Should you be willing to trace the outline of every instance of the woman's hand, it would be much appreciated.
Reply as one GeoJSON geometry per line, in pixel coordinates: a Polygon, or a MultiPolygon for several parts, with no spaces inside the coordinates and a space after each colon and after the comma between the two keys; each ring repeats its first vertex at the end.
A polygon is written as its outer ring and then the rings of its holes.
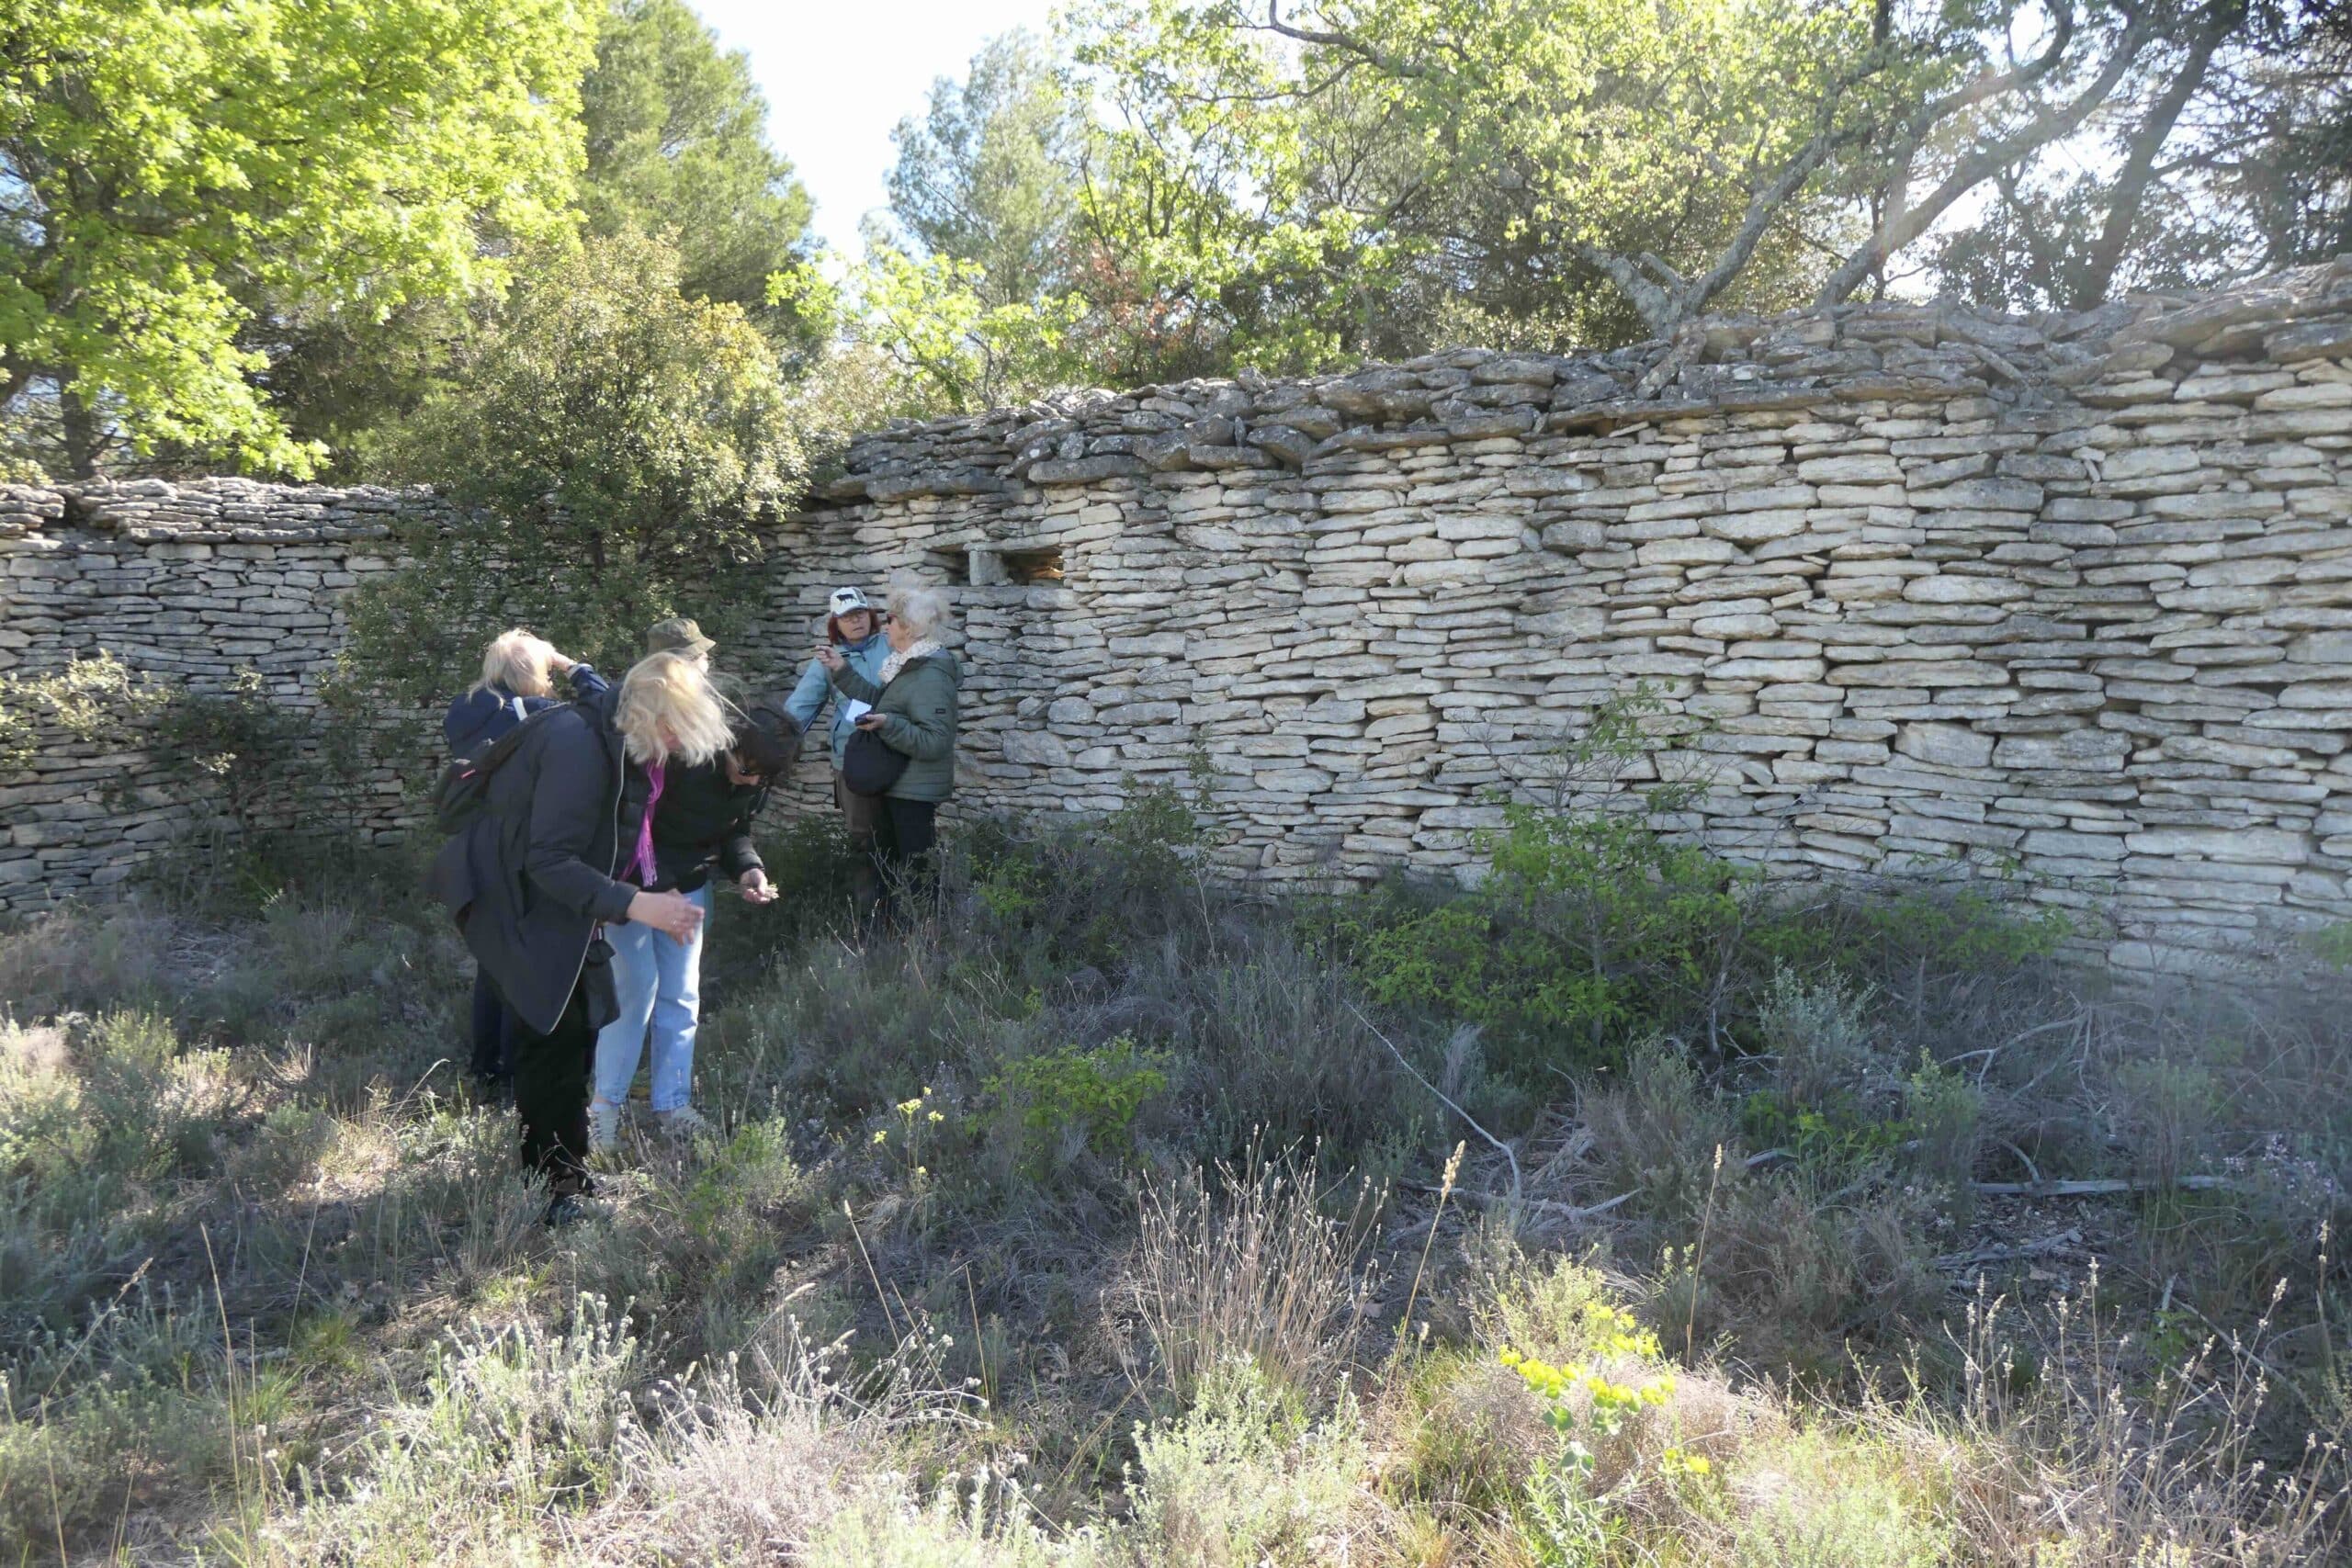
{"type": "Polygon", "coordinates": [[[550,672],[558,676],[567,675],[576,667],[577,661],[550,648],[548,652],[548,662],[550,672]]]}
{"type": "Polygon", "coordinates": [[[831,672],[837,673],[845,667],[846,661],[838,649],[830,644],[820,644],[815,650],[815,657],[820,665],[831,672]]]}
{"type": "Polygon", "coordinates": [[[858,729],[871,732],[879,730],[883,724],[883,715],[869,711],[854,721],[854,727],[858,729]]]}
{"type": "Polygon", "coordinates": [[[763,869],[754,867],[744,872],[738,881],[739,889],[745,902],[755,905],[764,905],[774,902],[778,896],[776,889],[769,883],[763,869]]]}
{"type": "Polygon", "coordinates": [[[682,942],[691,938],[699,927],[703,917],[702,909],[692,900],[681,893],[639,891],[631,897],[628,914],[630,921],[650,926],[682,942]]]}

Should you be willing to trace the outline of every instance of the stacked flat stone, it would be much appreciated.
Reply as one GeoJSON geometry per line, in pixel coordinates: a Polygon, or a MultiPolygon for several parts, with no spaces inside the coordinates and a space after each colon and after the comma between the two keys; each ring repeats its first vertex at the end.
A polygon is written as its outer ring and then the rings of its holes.
{"type": "MultiPolygon", "coordinates": [[[[395,513],[446,515],[447,508],[424,492],[279,485],[217,478],[191,482],[94,482],[53,490],[0,486],[0,673],[43,674],[105,651],[166,690],[223,694],[252,671],[277,702],[312,710],[345,638],[338,600],[366,573],[389,570],[388,537],[395,513]]],[[[21,909],[119,885],[158,850],[211,827],[209,793],[184,760],[152,759],[136,750],[94,750],[89,743],[54,730],[40,735],[29,769],[0,778],[0,909],[21,909]]],[[[397,838],[419,816],[405,769],[395,761],[361,774],[351,815],[368,840],[397,838]]],[[[413,732],[416,716],[391,716],[390,722],[413,732]]]]}
{"type": "Polygon", "coordinates": [[[858,442],[794,547],[811,581],[777,582],[776,613],[814,616],[824,561],[847,581],[904,568],[966,578],[967,804],[1098,810],[1117,800],[1122,774],[1179,778],[1205,751],[1227,868],[1261,876],[1366,876],[1396,864],[1474,870],[1473,831],[1500,821],[1494,793],[1544,796],[1564,788],[1556,753],[1603,699],[1651,681],[1710,786],[1679,827],[1722,852],[1793,874],[1984,874],[2073,914],[2087,940],[2131,966],[2201,964],[2352,913],[2352,261],[2199,297],[2137,299],[2072,317],[1997,318],[1941,306],[1877,305],[1698,324],[1676,339],[1586,357],[1460,351],[1306,381],[1224,380],[1072,396],[978,417],[897,426],[858,442]],[[1000,562],[1058,549],[1059,581],[1007,583],[1000,562]]]}
{"type": "MultiPolygon", "coordinates": [[[[1093,812],[1117,805],[1127,775],[1184,783],[1205,763],[1219,866],[1237,876],[1359,881],[1400,864],[1474,875],[1476,830],[1499,822],[1498,796],[1553,797],[1568,789],[1557,755],[1603,700],[1651,682],[1704,787],[1676,829],[1781,875],[1978,876],[2075,915],[2086,944],[2132,967],[2208,964],[2352,914],[2352,260],[2201,296],[2142,297],[2071,317],[2002,318],[1937,305],[1872,305],[1698,323],[1673,340],[1577,357],[1464,350],[1302,381],[1243,378],[1064,396],[983,415],[898,425],[860,439],[804,514],[769,524],[752,638],[719,658],[762,690],[797,674],[832,587],[908,575],[952,584],[966,676],[960,808],[1093,812]]],[[[1,665],[53,666],[76,648],[208,682],[270,655],[293,701],[334,650],[334,594],[382,556],[368,519],[430,497],[207,484],[0,492],[1,665]],[[249,601],[315,617],[254,637],[235,607],[249,601]]],[[[76,884],[68,829],[24,875],[25,840],[0,837],[0,887],[76,884]]],[[[822,768],[809,764],[795,800],[821,810],[822,768]]]]}

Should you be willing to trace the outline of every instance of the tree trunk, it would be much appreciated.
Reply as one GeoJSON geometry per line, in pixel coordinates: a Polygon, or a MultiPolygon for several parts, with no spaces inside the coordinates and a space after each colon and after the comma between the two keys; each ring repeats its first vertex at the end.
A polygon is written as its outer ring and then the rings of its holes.
{"type": "Polygon", "coordinates": [[[1822,307],[1844,302],[1879,268],[1922,234],[1962,196],[2001,170],[2074,132],[2111,95],[2152,37],[2152,25],[2143,17],[2129,23],[2096,77],[2063,107],[2038,114],[2027,126],[1996,141],[1980,145],[1960,157],[1945,180],[1921,200],[1888,216],[1870,239],[1856,248],[1827,278],[1815,300],[1822,307]]]}
{"type": "Polygon", "coordinates": [[[2072,295],[2072,309],[2087,310],[2105,302],[2154,176],[2156,158],[2188,102],[2202,85],[2219,44],[2243,23],[2245,13],[2244,0],[2211,0],[2178,72],[2132,137],[2126,162],[2119,173],[2104,225],[2072,295]]]}
{"type": "Polygon", "coordinates": [[[74,479],[93,479],[98,477],[98,460],[106,441],[98,420],[77,392],[66,388],[60,392],[60,416],[68,470],[74,479]]]}

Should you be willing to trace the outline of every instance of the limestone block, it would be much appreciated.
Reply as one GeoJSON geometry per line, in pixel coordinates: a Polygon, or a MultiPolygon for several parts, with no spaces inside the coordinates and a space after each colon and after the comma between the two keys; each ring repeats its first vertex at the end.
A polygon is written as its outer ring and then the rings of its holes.
{"type": "Polygon", "coordinates": [[[2131,749],[2127,738],[2118,733],[2096,729],[2077,729],[2055,735],[2012,735],[2002,738],[1994,748],[1993,763],[1996,767],[2021,769],[2097,770],[2115,767],[2124,761],[2131,749]]]}
{"type": "Polygon", "coordinates": [[[1905,478],[1901,467],[1893,457],[1881,454],[1858,455],[1815,457],[1798,463],[1798,476],[1806,482],[1856,484],[1877,483],[1899,484],[1905,478]]]}
{"type": "Polygon", "coordinates": [[[1902,597],[1913,603],[1934,604],[1980,604],[1999,603],[2022,597],[2021,585],[2007,578],[1943,575],[1915,578],[1905,585],[1902,597]]]}
{"type": "Polygon", "coordinates": [[[2248,827],[2231,829],[2205,828],[2146,829],[2126,834],[2124,841],[2132,853],[2170,861],[2178,857],[2193,857],[2209,861],[2283,868],[2305,863],[2312,851],[2312,838],[2307,834],[2248,827]]]}
{"type": "Polygon", "coordinates": [[[1995,739],[1961,726],[1932,722],[1915,722],[1904,725],[1895,736],[1894,750],[1916,760],[1941,766],[1981,768],[1990,763],[1995,747],[1995,739]]]}

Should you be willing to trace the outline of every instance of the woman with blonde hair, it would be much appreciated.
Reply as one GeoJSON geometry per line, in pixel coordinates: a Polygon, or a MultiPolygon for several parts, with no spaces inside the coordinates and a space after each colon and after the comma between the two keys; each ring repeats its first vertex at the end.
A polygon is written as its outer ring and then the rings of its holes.
{"type": "Polygon", "coordinates": [[[609,682],[592,666],[561,654],[550,643],[522,628],[514,628],[496,637],[484,649],[480,681],[452,703],[445,718],[444,734],[452,757],[475,757],[532,713],[566,700],[554,693],[553,677],[561,676],[568,682],[573,701],[605,691],[609,682]]]}
{"type": "MultiPolygon", "coordinates": [[[[514,628],[492,639],[483,650],[481,681],[449,705],[443,729],[451,758],[476,758],[534,713],[560,704],[550,677],[564,676],[574,699],[587,699],[605,691],[609,683],[592,665],[562,656],[550,643],[522,628],[514,628]]],[[[503,1004],[485,973],[477,968],[470,1008],[470,1077],[484,1099],[497,1099],[505,1093],[513,1077],[512,1025],[503,1004]]]]}
{"type": "MultiPolygon", "coordinates": [[[[655,1122],[672,1137],[694,1135],[709,1126],[692,1102],[694,1050],[699,1023],[699,975],[705,927],[682,939],[633,924],[610,931],[618,1014],[597,1036],[588,1123],[591,1151],[602,1153],[618,1146],[623,1105],[650,1045],[650,1103],[655,1122]]],[[[776,897],[750,835],[773,780],[788,768],[797,732],[772,708],[740,719],[727,749],[711,763],[671,770],[665,776],[652,829],[651,890],[683,894],[708,919],[715,881],[732,883],[747,904],[765,905],[776,897]]]]}
{"type": "Polygon", "coordinates": [[[596,1032],[617,1013],[605,927],[645,926],[684,942],[698,930],[702,910],[679,892],[654,891],[653,818],[673,770],[707,764],[729,745],[728,709],[692,660],[665,651],[635,665],[618,687],[554,712],[533,728],[487,781],[486,807],[435,859],[428,885],[456,917],[469,945],[515,1015],[514,1089],[524,1166],[548,1181],[551,1224],[577,1219],[587,1190],[589,1080],[596,1032]]]}
{"type": "MultiPolygon", "coordinates": [[[[871,680],[833,649],[820,649],[818,657],[841,696],[869,707],[856,717],[854,727],[904,760],[879,789],[860,792],[877,796],[874,842],[885,910],[903,885],[921,888],[927,880],[935,836],[934,811],[952,794],[960,674],[956,659],[941,643],[946,615],[945,596],[933,588],[908,585],[893,588],[882,627],[891,650],[871,680]]],[[[850,788],[860,788],[854,765],[844,770],[850,788]]]]}

